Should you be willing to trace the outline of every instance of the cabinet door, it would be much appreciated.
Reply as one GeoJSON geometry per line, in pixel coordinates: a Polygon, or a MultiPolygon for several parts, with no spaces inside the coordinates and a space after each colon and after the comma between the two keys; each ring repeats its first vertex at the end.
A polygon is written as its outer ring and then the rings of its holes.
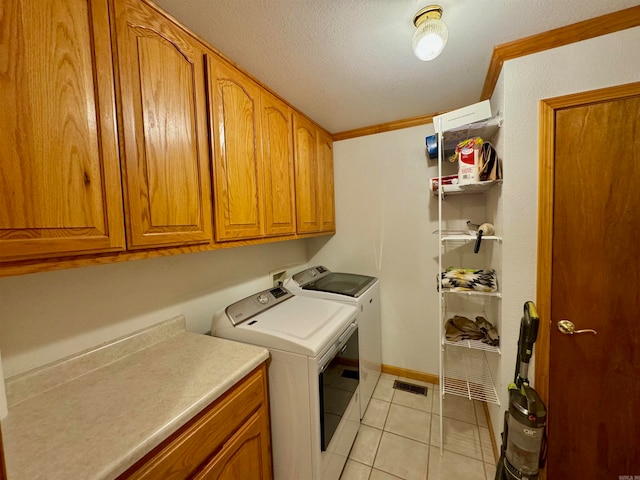
{"type": "Polygon", "coordinates": [[[66,254],[123,250],[125,245],[117,138],[113,73],[107,0],[4,0],[0,8],[2,67],[0,77],[0,260],[59,256],[66,254]]]}
{"type": "Polygon", "coordinates": [[[318,194],[320,205],[321,214],[320,221],[320,231],[325,232],[335,232],[335,214],[334,191],[333,147],[331,136],[322,131],[318,130],[317,138],[318,142],[318,194]]]}
{"type": "Polygon", "coordinates": [[[294,113],[294,145],[295,151],[296,197],[297,233],[314,233],[320,231],[320,206],[317,187],[318,183],[317,134],[315,125],[305,118],[294,113]]]}
{"type": "Polygon", "coordinates": [[[214,180],[216,241],[224,241],[254,238],[263,236],[261,191],[260,140],[260,87],[237,70],[224,62],[212,56],[207,56],[207,66],[209,82],[209,97],[213,102],[209,109],[213,131],[212,136],[215,148],[214,169],[214,180]]]}
{"type": "Polygon", "coordinates": [[[273,96],[263,91],[261,96],[262,110],[262,125],[263,157],[262,168],[264,184],[264,208],[265,236],[295,234],[296,229],[295,220],[295,196],[292,124],[292,110],[285,103],[273,96]]]}
{"type": "Polygon", "coordinates": [[[209,157],[206,120],[204,53],[197,41],[174,23],[147,4],[137,0],[115,0],[115,6],[124,147],[124,162],[126,194],[126,210],[129,248],[205,243],[212,239],[209,157]]]}
{"type": "Polygon", "coordinates": [[[225,445],[221,451],[203,469],[200,473],[194,476],[194,480],[231,480],[244,479],[267,480],[272,478],[272,469],[270,458],[269,426],[265,409],[261,408],[246,423],[225,445]]]}

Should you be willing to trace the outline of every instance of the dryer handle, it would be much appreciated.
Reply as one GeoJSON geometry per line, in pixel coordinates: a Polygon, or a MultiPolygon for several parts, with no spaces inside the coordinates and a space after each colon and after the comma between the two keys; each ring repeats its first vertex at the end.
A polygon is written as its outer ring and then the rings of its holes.
{"type": "Polygon", "coordinates": [[[319,362],[319,368],[318,370],[319,374],[323,373],[334,358],[338,354],[342,352],[354,331],[357,330],[358,326],[357,321],[354,321],[325,354],[321,358],[319,362]]]}
{"type": "Polygon", "coordinates": [[[324,372],[337,353],[338,349],[335,343],[324,356],[320,359],[318,373],[321,374],[324,372]]]}

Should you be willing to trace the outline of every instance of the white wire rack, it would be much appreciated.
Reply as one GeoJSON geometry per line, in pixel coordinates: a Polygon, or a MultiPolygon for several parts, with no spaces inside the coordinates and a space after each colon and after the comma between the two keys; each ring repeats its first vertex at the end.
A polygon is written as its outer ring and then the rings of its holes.
{"type": "Polygon", "coordinates": [[[446,337],[442,341],[443,345],[449,345],[455,347],[462,348],[466,348],[470,349],[479,350],[501,354],[499,346],[493,346],[483,342],[480,340],[467,340],[451,341],[446,339],[446,337]]]}
{"type": "Polygon", "coordinates": [[[490,403],[500,404],[488,363],[485,354],[485,350],[462,348],[445,344],[443,347],[445,359],[444,363],[442,395],[450,394],[465,397],[471,400],[477,400],[490,403]]]}
{"type": "Polygon", "coordinates": [[[464,295],[471,296],[475,296],[496,297],[501,298],[501,292],[486,292],[466,290],[451,288],[442,289],[442,293],[449,294],[464,295]]]}
{"type": "MultiPolygon", "coordinates": [[[[498,347],[492,347],[479,342],[467,341],[461,344],[451,345],[442,339],[439,346],[441,349],[439,367],[440,389],[440,411],[445,394],[464,396],[470,399],[499,404],[498,397],[492,379],[486,356],[499,351],[498,347]]],[[[500,116],[490,118],[490,109],[486,103],[481,102],[468,108],[450,112],[443,123],[443,115],[434,117],[434,128],[437,134],[438,146],[438,184],[442,183],[442,166],[445,154],[445,149],[453,147],[461,140],[479,135],[486,140],[491,139],[502,123],[500,116]],[[462,125],[466,121],[476,121],[470,125],[462,125]],[[467,116],[472,110],[476,116],[467,116]],[[478,122],[485,113],[484,122],[478,122]],[[442,127],[446,125],[447,131],[442,127]]],[[[438,273],[443,271],[443,250],[445,242],[464,243],[475,240],[475,236],[467,235],[465,231],[443,231],[443,202],[446,195],[483,193],[502,181],[489,181],[467,185],[443,186],[432,193],[438,196],[438,233],[440,248],[438,259],[438,273]]],[[[475,292],[469,291],[461,292],[441,289],[438,296],[439,300],[440,339],[444,338],[444,316],[446,304],[455,300],[454,295],[462,296],[469,302],[484,301],[483,297],[501,297],[500,292],[475,292]]],[[[440,414],[440,452],[443,456],[443,416],[440,414]]],[[[502,244],[502,238],[490,236],[490,239],[502,244]]],[[[488,303],[494,301],[487,298],[488,303]]]]}
{"type": "MultiPolygon", "coordinates": [[[[458,184],[442,185],[442,194],[445,195],[473,194],[478,193],[485,193],[496,185],[501,184],[503,180],[492,180],[472,183],[461,185],[458,184]]],[[[433,195],[437,196],[439,192],[439,188],[432,191],[433,195]]]]}

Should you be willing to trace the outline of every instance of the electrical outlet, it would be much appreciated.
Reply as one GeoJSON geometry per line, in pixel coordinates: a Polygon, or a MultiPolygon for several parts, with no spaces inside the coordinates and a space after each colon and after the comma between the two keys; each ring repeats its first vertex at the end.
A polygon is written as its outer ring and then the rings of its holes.
{"type": "Polygon", "coordinates": [[[283,283],[286,278],[287,272],[286,270],[278,270],[276,271],[270,272],[271,277],[272,281],[274,287],[277,287],[282,286],[283,283]]]}

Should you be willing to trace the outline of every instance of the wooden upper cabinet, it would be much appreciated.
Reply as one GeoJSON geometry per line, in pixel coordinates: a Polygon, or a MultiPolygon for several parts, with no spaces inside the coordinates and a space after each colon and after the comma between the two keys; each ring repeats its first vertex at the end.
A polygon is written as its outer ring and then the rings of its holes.
{"type": "Polygon", "coordinates": [[[113,73],[107,0],[3,0],[0,10],[0,48],[2,60],[0,75],[0,225],[0,261],[121,250],[125,247],[117,136],[113,73]]]}
{"type": "Polygon", "coordinates": [[[296,206],[297,233],[315,233],[320,231],[320,206],[318,194],[318,179],[317,140],[316,126],[312,122],[295,113],[293,117],[294,128],[295,174],[296,206]]]}
{"type": "Polygon", "coordinates": [[[262,139],[264,192],[264,209],[265,235],[270,236],[295,234],[296,230],[294,158],[293,160],[292,109],[272,94],[262,91],[262,139]]]}
{"type": "Polygon", "coordinates": [[[297,233],[310,233],[335,232],[334,184],[333,161],[333,149],[331,137],[309,120],[294,113],[294,134],[296,185],[297,233]]]}
{"type": "Polygon", "coordinates": [[[335,232],[336,227],[335,220],[335,204],[333,154],[333,145],[331,136],[324,131],[318,130],[317,136],[318,160],[318,186],[320,209],[320,232],[335,232]]]}
{"type": "Polygon", "coordinates": [[[121,127],[124,156],[123,168],[125,189],[128,248],[133,249],[154,246],[167,246],[210,242],[212,238],[211,193],[207,128],[204,52],[198,41],[151,6],[139,0],[114,0],[117,52],[120,86],[121,127]]]}
{"type": "Polygon", "coordinates": [[[225,241],[258,238],[264,235],[262,193],[260,87],[250,79],[232,66],[212,55],[207,55],[210,106],[209,110],[214,148],[214,171],[215,241],[225,241]]]}

